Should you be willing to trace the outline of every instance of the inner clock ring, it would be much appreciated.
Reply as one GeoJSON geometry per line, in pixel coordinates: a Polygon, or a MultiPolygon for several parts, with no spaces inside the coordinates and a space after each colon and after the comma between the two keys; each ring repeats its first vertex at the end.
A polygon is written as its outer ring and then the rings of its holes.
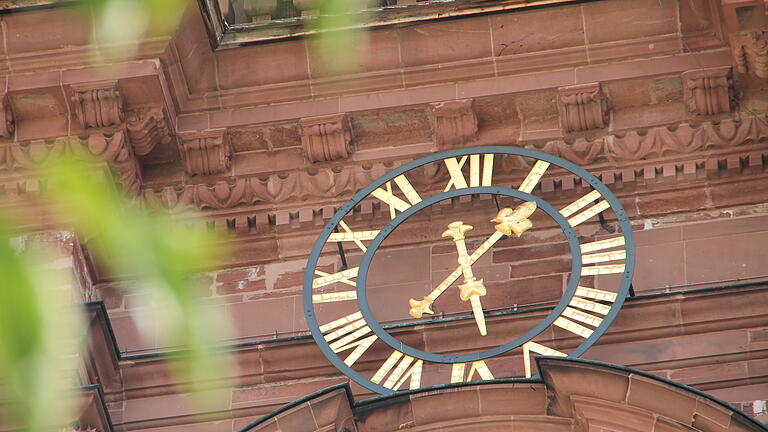
{"type": "Polygon", "coordinates": [[[502,187],[471,187],[449,191],[433,195],[414,205],[398,215],[381,230],[368,247],[360,262],[357,279],[357,297],[360,310],[369,328],[383,341],[391,347],[407,355],[435,363],[467,363],[492,357],[509,351],[532,339],[552,324],[568,305],[570,299],[575,293],[580,279],[581,269],[581,252],[577,235],[564,216],[549,203],[541,198],[515,189],[502,187]],[[560,300],[547,317],[521,336],[494,348],[467,354],[445,355],[427,352],[406,345],[389,334],[378,322],[371,311],[366,290],[368,271],[375,253],[388,236],[394,232],[397,227],[418,211],[444,200],[466,195],[476,194],[487,194],[511,197],[526,201],[534,201],[539,209],[543,210],[559,225],[566,237],[569,245],[572,259],[572,267],[567,287],[560,300]]]}

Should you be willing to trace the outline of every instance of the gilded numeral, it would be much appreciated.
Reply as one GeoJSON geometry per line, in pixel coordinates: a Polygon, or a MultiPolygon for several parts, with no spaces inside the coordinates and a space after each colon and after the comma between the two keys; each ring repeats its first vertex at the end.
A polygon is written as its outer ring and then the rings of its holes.
{"type": "Polygon", "coordinates": [[[348,350],[354,348],[354,350],[346,357],[344,361],[348,366],[352,366],[377,339],[377,336],[372,334],[371,330],[367,325],[360,312],[356,312],[321,326],[320,330],[325,333],[324,338],[329,343],[329,347],[336,353],[348,350]]]}
{"type": "Polygon", "coordinates": [[[590,298],[601,301],[613,302],[617,299],[617,294],[612,292],[591,288],[580,286],[578,286],[575,295],[582,297],[590,298]]]}
{"type": "Polygon", "coordinates": [[[580,249],[583,254],[586,253],[602,250],[609,249],[616,247],[622,246],[625,244],[625,240],[623,236],[618,236],[612,238],[601,240],[580,245],[580,249]]]}
{"type": "Polygon", "coordinates": [[[383,386],[393,390],[398,390],[410,377],[409,389],[416,389],[420,387],[423,364],[423,360],[415,360],[413,357],[405,355],[401,352],[395,350],[378,370],[371,379],[372,382],[379,384],[384,380],[383,386]]]}
{"type": "Polygon", "coordinates": [[[492,380],[494,377],[487,365],[482,359],[478,361],[472,362],[468,375],[465,377],[466,363],[456,363],[452,365],[451,379],[451,383],[455,383],[469,381],[473,381],[473,377],[476,372],[481,380],[492,380]]]}
{"type": "Polygon", "coordinates": [[[588,338],[593,334],[593,330],[574,322],[560,316],[554,321],[554,325],[564,329],[584,338],[588,338]]]}
{"type": "Polygon", "coordinates": [[[531,353],[549,356],[567,356],[566,354],[554,349],[545,346],[532,341],[530,341],[523,344],[523,355],[524,365],[526,377],[530,378],[532,374],[531,373],[531,366],[530,357],[531,353]]]}
{"type": "Polygon", "coordinates": [[[410,207],[422,201],[421,197],[415,190],[408,180],[404,175],[398,175],[394,180],[406,198],[410,203],[406,202],[393,194],[391,182],[387,182],[384,189],[378,188],[370,194],[387,204],[389,207],[391,219],[396,218],[396,211],[402,212],[406,210],[410,207]]]}
{"type": "Polygon", "coordinates": [[[526,193],[531,193],[542,177],[546,171],[550,164],[549,162],[538,160],[534,166],[523,181],[518,189],[519,190],[526,193]]]}
{"type": "Polygon", "coordinates": [[[610,312],[610,306],[590,300],[589,299],[613,303],[616,299],[616,294],[611,292],[580,286],[578,286],[574,295],[568,305],[582,310],[596,313],[605,316],[610,312]]]}
{"type": "Polygon", "coordinates": [[[561,315],[576,321],[578,321],[593,327],[598,327],[602,323],[603,319],[579,310],[567,306],[561,315]]]}
{"type": "Polygon", "coordinates": [[[357,300],[357,292],[353,290],[348,291],[334,292],[330,293],[314,294],[312,297],[314,303],[325,303],[342,301],[357,300]]]}
{"type": "Polygon", "coordinates": [[[351,230],[347,224],[343,220],[339,221],[339,225],[345,232],[333,233],[329,236],[328,242],[340,242],[351,241],[355,243],[364,253],[367,249],[361,240],[373,240],[378,234],[380,230],[362,231],[356,232],[351,230]]]}
{"type": "Polygon", "coordinates": [[[350,268],[337,273],[329,274],[318,271],[314,272],[317,274],[321,274],[323,276],[313,279],[313,288],[319,288],[333,283],[340,282],[353,286],[356,286],[355,282],[348,280],[351,278],[356,278],[358,273],[359,267],[353,267],[355,268],[350,268]]]}
{"type": "MultiPolygon", "coordinates": [[[[607,209],[611,206],[609,204],[606,200],[602,200],[583,211],[569,218],[568,221],[571,226],[576,226],[607,209]]],[[[564,217],[568,217],[579,211],[591,203],[602,197],[596,189],[587,194],[560,210],[560,212],[564,217]]]]}
{"type": "Polygon", "coordinates": [[[492,185],[494,154],[484,154],[481,161],[481,155],[477,154],[467,156],[463,156],[459,161],[455,158],[445,158],[444,162],[448,170],[450,177],[449,182],[445,188],[444,192],[453,188],[460,189],[469,187],[488,186],[492,185]],[[469,161],[470,175],[468,184],[462,170],[468,159],[469,161]]]}
{"type": "Polygon", "coordinates": [[[583,266],[581,272],[581,276],[596,275],[600,275],[622,273],[625,271],[625,264],[609,264],[607,265],[583,266]]]}

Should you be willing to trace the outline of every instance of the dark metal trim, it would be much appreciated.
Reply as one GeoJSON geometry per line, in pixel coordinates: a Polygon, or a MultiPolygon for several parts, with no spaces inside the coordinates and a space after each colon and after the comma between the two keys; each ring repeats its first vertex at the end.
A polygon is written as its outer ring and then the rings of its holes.
{"type": "Polygon", "coordinates": [[[505,353],[534,338],[551,325],[567,306],[577,288],[582,265],[578,237],[565,218],[550,204],[541,198],[515,189],[500,187],[470,187],[432,195],[401,213],[384,227],[368,247],[368,251],[363,255],[359,267],[357,281],[357,291],[358,305],[367,324],[377,336],[391,347],[410,356],[434,363],[465,363],[485,359],[505,353]],[[402,223],[417,212],[441,201],[466,195],[477,195],[488,194],[512,197],[525,201],[535,201],[539,209],[543,210],[559,224],[568,241],[573,259],[570,278],[565,292],[558,303],[544,320],[524,334],[498,347],[474,353],[457,355],[445,355],[426,352],[406,345],[396,339],[384,330],[372,312],[367,298],[366,279],[369,267],[376,252],[386,238],[402,223]]]}
{"type": "Polygon", "coordinates": [[[546,356],[535,356],[535,360],[538,368],[540,361],[551,362],[575,363],[616,370],[631,375],[636,375],[640,376],[669,385],[709,400],[736,414],[742,421],[745,421],[759,430],[768,432],[768,428],[764,425],[729,403],[715,397],[705,392],[689,386],[652,373],[629,367],[600,361],[577,358],[570,358],[546,356]]]}
{"type": "MultiPolygon", "coordinates": [[[[613,194],[598,178],[577,165],[571,162],[553,155],[530,149],[510,146],[480,146],[450,150],[437,153],[412,161],[392,170],[359,191],[348,201],[340,207],[318,236],[309,257],[304,279],[303,305],[309,329],[316,343],[328,360],[338,369],[357,383],[370,390],[382,394],[392,394],[394,391],[374,383],[347,365],[333,352],[325,341],[314,312],[314,306],[312,302],[312,285],[315,269],[323,248],[334,228],[357,204],[369,195],[372,191],[398,176],[423,165],[448,158],[473,154],[486,154],[515,155],[549,162],[578,176],[599,192],[609,204],[616,217],[625,240],[626,257],[625,268],[615,302],[599,327],[569,355],[575,357],[582,355],[607,329],[617,315],[627,296],[634,271],[635,254],[632,228],[627,215],[617,198],[613,194]]],[[[390,222],[373,241],[380,243],[404,218],[416,211],[413,206],[390,222]]],[[[539,204],[540,198],[517,191],[517,195],[507,192],[514,189],[495,187],[482,187],[466,193],[487,193],[491,190],[510,196],[523,196],[535,198],[539,204]]],[[[429,361],[447,362],[451,359],[473,359],[486,358],[476,354],[457,356],[439,356],[435,354],[426,356],[414,355],[429,361]]],[[[425,200],[431,202],[465,194],[462,189],[434,195],[425,200]]],[[[369,247],[362,259],[361,266],[363,277],[358,276],[357,282],[359,289],[367,269],[363,270],[364,261],[369,263],[376,247],[369,247]]],[[[376,321],[368,321],[368,325],[373,329],[378,326],[378,333],[381,338],[385,333],[376,321]]],[[[364,302],[360,305],[362,314],[372,317],[370,310],[362,310],[367,307],[367,298],[363,297],[364,302]]],[[[423,352],[403,346],[402,352],[418,354],[423,352]]],[[[575,288],[571,291],[571,279],[564,297],[571,297],[575,288]]],[[[392,345],[387,333],[383,338],[387,344],[392,345]]],[[[484,351],[497,354],[498,349],[484,351]]],[[[555,309],[562,308],[562,299],[555,309]]],[[[361,291],[357,290],[359,299],[361,291]]]]}
{"type": "Polygon", "coordinates": [[[282,406],[259,418],[240,429],[236,432],[246,432],[259,425],[282,413],[316,398],[333,392],[342,387],[345,391],[350,407],[354,406],[354,398],[348,382],[344,382],[316,391],[282,406]]]}

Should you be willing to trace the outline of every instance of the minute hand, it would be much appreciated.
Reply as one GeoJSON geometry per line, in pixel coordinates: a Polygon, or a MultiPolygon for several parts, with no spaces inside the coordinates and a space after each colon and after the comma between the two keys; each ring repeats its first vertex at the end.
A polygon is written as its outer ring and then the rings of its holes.
{"type": "MultiPolygon", "coordinates": [[[[430,307],[433,302],[449,287],[462,275],[464,266],[460,265],[451,273],[431,292],[421,300],[410,299],[409,303],[411,307],[409,313],[415,318],[421,318],[424,313],[434,313],[430,307]]],[[[476,261],[481,257],[499,240],[505,235],[497,230],[470,255],[467,265],[471,266],[476,261]]]]}

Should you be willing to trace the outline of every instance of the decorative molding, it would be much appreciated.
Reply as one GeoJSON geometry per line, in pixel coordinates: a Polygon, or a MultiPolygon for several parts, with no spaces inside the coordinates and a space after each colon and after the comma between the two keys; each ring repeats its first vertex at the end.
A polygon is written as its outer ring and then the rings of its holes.
{"type": "Polygon", "coordinates": [[[225,129],[216,129],[207,131],[190,133],[181,135],[180,148],[184,162],[185,170],[188,175],[212,175],[224,173],[230,168],[232,153],[227,134],[225,129]]]}
{"type": "MultiPolygon", "coordinates": [[[[228,210],[236,207],[260,204],[294,205],[314,201],[331,201],[348,198],[352,192],[360,189],[394,167],[383,163],[376,163],[368,168],[358,165],[322,169],[312,174],[304,171],[276,174],[266,177],[239,177],[207,184],[166,186],[158,189],[143,189],[142,196],[145,206],[156,211],[176,211],[192,208],[207,210],[228,210]]],[[[562,140],[527,146],[559,156],[581,165],[600,163],[633,162],[665,156],[685,154],[716,148],[726,148],[768,141],[768,124],[764,117],[744,117],[741,121],[725,120],[717,123],[709,122],[698,125],[682,124],[674,128],[662,127],[652,128],[643,133],[629,132],[623,136],[611,135],[595,140],[579,139],[570,144],[562,140]]],[[[426,165],[420,175],[414,176],[412,183],[427,188],[446,183],[447,173],[440,167],[426,165]]],[[[499,168],[504,172],[514,176],[526,172],[531,168],[518,158],[506,158],[499,168]]]]}
{"type": "Polygon", "coordinates": [[[561,87],[558,90],[558,109],[560,113],[560,124],[564,133],[584,131],[594,129],[598,129],[606,127],[608,123],[608,108],[607,101],[601,90],[599,82],[580,85],[561,87]]]}
{"type": "Polygon", "coordinates": [[[760,116],[744,116],[741,121],[729,119],[718,122],[708,122],[697,125],[684,123],[674,127],[663,126],[651,128],[643,132],[631,131],[621,135],[609,135],[595,140],[579,139],[572,142],[561,140],[551,141],[541,145],[530,144],[525,147],[541,150],[564,158],[580,165],[587,165],[599,162],[613,162],[636,161],[678,154],[688,154],[713,148],[725,148],[748,144],[755,144],[768,141],[768,123],[764,114],[760,116]]]}
{"type": "Polygon", "coordinates": [[[72,100],[76,114],[82,128],[99,128],[116,125],[122,123],[123,119],[123,104],[118,90],[116,81],[110,81],[106,82],[79,85],[73,85],[72,88],[73,93],[72,100]]]}
{"type": "Polygon", "coordinates": [[[742,32],[732,35],[731,46],[735,64],[738,72],[744,74],[750,74],[760,78],[768,78],[768,30],[755,30],[751,31],[742,32]]]}
{"type": "Polygon", "coordinates": [[[347,159],[352,153],[351,143],[352,135],[351,127],[346,113],[306,118],[302,118],[299,122],[302,146],[306,157],[312,162],[323,162],[347,159]]]}
{"type": "Polygon", "coordinates": [[[125,122],[127,134],[136,154],[142,156],[149,154],[158,144],[166,145],[171,142],[172,138],[168,125],[163,112],[162,108],[146,107],[133,110],[127,111],[125,122]]]}
{"type": "Polygon", "coordinates": [[[212,184],[205,184],[174,186],[168,186],[161,189],[145,189],[142,193],[143,202],[149,209],[177,211],[192,208],[217,210],[230,209],[238,206],[265,203],[281,203],[300,202],[315,199],[331,199],[348,196],[350,192],[372,181],[390,169],[382,164],[376,164],[369,169],[358,166],[343,167],[341,170],[325,169],[313,174],[302,171],[270,176],[266,178],[252,177],[240,177],[229,180],[222,180],[212,184]]]}
{"type": "Polygon", "coordinates": [[[429,104],[432,116],[434,140],[438,150],[443,150],[460,146],[476,138],[478,131],[478,121],[473,106],[473,99],[463,99],[429,104]]]}
{"type": "Polygon", "coordinates": [[[0,95],[0,137],[5,138],[12,138],[15,130],[15,122],[12,108],[7,93],[0,95]]]}
{"type": "Polygon", "coordinates": [[[684,93],[684,99],[689,113],[694,115],[707,116],[725,113],[729,113],[731,110],[732,80],[730,67],[723,67],[719,68],[703,69],[687,71],[682,74],[684,93]]]}
{"type": "Polygon", "coordinates": [[[0,147],[0,171],[14,171],[20,169],[32,170],[37,168],[46,161],[58,156],[67,155],[89,159],[96,159],[106,162],[118,177],[120,182],[128,193],[138,194],[141,185],[142,177],[140,167],[131,147],[128,142],[123,131],[119,130],[111,134],[92,134],[84,138],[72,136],[61,137],[51,140],[35,140],[27,142],[12,142],[0,147]]]}

